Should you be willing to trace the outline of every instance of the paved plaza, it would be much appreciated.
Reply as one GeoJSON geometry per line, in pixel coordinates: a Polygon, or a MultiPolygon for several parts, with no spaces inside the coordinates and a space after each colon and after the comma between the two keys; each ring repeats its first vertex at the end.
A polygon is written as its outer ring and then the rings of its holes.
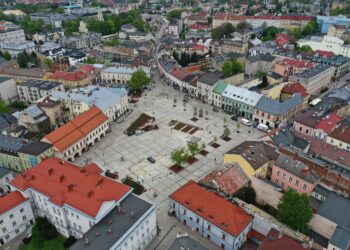
{"type": "Polygon", "coordinates": [[[220,112],[216,113],[212,111],[212,107],[194,100],[188,101],[184,112],[183,95],[170,87],[159,85],[142,97],[130,115],[121,124],[112,124],[112,132],[110,133],[87,152],[75,160],[79,164],[84,164],[88,161],[95,162],[106,169],[119,172],[119,180],[128,175],[141,182],[148,191],[143,195],[157,204],[163,203],[170,194],[189,180],[197,180],[202,177],[216,166],[221,163],[225,152],[243,141],[256,139],[263,134],[255,129],[241,125],[239,129],[240,133],[236,133],[237,129],[236,123],[227,116],[228,127],[230,127],[232,140],[227,142],[219,138],[223,134],[224,124],[224,114],[220,112]],[[200,143],[206,143],[205,150],[209,152],[208,156],[196,155],[199,161],[192,165],[184,165],[185,169],[177,174],[167,169],[173,164],[170,159],[170,152],[177,148],[184,147],[193,136],[200,138],[200,143]],[[160,129],[151,131],[138,136],[127,136],[123,132],[142,112],[155,117],[160,129]],[[172,118],[179,121],[199,127],[200,129],[192,135],[173,129],[168,124],[172,118]],[[204,117],[195,122],[191,121],[194,105],[209,111],[208,121],[204,117]],[[218,138],[217,143],[221,145],[219,148],[215,149],[209,145],[215,136],[218,138]],[[157,161],[153,164],[146,160],[150,155],[157,161]],[[175,97],[177,100],[176,107],[173,107],[175,97]],[[159,195],[153,198],[154,191],[159,195]],[[247,130],[251,130],[250,135],[247,130]]]}
{"type": "Polygon", "coordinates": [[[199,180],[214,168],[223,162],[223,154],[230,149],[244,141],[257,139],[264,134],[256,129],[241,125],[238,134],[236,122],[222,112],[213,112],[211,106],[192,99],[186,104],[186,108],[184,112],[183,99],[183,94],[170,87],[159,84],[151,91],[146,93],[147,95],[142,97],[135,107],[131,103],[133,110],[130,115],[125,118],[124,122],[113,124],[111,132],[88,151],[74,161],[81,165],[90,162],[95,162],[107,169],[118,172],[120,181],[126,176],[130,176],[141,183],[147,190],[142,196],[151,201],[158,206],[158,224],[162,230],[148,249],[154,249],[174,224],[175,220],[167,215],[167,198],[171,193],[190,180],[199,180]],[[170,159],[170,153],[175,149],[186,146],[188,141],[194,136],[200,138],[200,144],[206,143],[205,150],[209,152],[208,156],[196,155],[198,161],[192,165],[184,164],[184,170],[176,174],[168,169],[174,164],[170,159]],[[150,131],[138,136],[128,136],[123,133],[133,121],[138,118],[141,113],[145,113],[156,118],[155,123],[159,125],[159,130],[150,131]],[[168,124],[172,119],[201,128],[192,135],[173,129],[168,124]],[[194,105],[205,110],[209,111],[208,119],[200,118],[195,122],[191,121],[194,105]],[[227,119],[227,124],[231,131],[231,140],[227,142],[219,138],[223,133],[225,115],[227,119]],[[216,149],[207,144],[213,141],[214,137],[218,138],[217,142],[221,146],[216,149]],[[157,161],[153,164],[146,160],[150,155],[157,161]],[[177,107],[173,107],[175,98],[177,107]],[[152,195],[157,192],[157,198],[152,195]]]}

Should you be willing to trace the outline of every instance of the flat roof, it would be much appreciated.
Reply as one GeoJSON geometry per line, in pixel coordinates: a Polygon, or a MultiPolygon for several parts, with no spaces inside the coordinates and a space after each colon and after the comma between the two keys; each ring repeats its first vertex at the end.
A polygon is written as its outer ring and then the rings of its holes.
{"type": "Polygon", "coordinates": [[[95,250],[105,250],[110,249],[134,226],[136,222],[142,219],[154,209],[155,209],[155,206],[148,202],[133,194],[129,194],[120,204],[120,209],[116,207],[104,217],[101,221],[96,224],[89,230],[84,234],[82,238],[76,241],[69,249],[72,250],[84,250],[88,249],[95,250]]]}

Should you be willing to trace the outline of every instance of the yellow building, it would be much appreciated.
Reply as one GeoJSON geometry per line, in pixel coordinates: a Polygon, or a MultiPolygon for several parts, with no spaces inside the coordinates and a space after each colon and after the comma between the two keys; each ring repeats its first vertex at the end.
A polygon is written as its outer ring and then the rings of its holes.
{"type": "Polygon", "coordinates": [[[277,159],[278,155],[277,149],[273,146],[264,142],[260,141],[245,141],[234,148],[230,150],[224,154],[224,162],[225,164],[237,162],[241,167],[245,173],[248,177],[257,176],[257,177],[266,178],[268,175],[269,171],[272,167],[273,162],[277,159]]]}

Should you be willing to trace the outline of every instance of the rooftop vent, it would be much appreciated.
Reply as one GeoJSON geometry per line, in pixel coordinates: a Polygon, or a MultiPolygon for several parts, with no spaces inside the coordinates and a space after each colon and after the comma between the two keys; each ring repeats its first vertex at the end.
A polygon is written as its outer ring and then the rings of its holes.
{"type": "Polygon", "coordinates": [[[48,171],[48,175],[51,176],[52,175],[54,171],[53,168],[49,168],[48,171]]]}

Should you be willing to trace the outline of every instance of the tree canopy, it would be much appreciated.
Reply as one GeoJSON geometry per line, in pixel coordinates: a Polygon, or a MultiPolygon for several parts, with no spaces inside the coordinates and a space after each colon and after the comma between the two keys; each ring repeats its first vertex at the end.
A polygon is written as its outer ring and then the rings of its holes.
{"type": "Polygon", "coordinates": [[[175,163],[176,165],[180,166],[187,161],[188,157],[189,157],[188,153],[185,148],[178,148],[180,149],[175,149],[175,150],[171,152],[171,161],[175,163]]]}
{"type": "Polygon", "coordinates": [[[279,32],[280,34],[280,29],[277,28],[273,26],[268,26],[270,27],[265,28],[262,34],[262,41],[269,41],[275,39],[276,36],[279,32]]]}
{"type": "Polygon", "coordinates": [[[169,21],[173,21],[172,20],[181,18],[181,15],[183,10],[181,9],[174,9],[176,10],[172,10],[168,12],[166,16],[169,21]]]}
{"type": "Polygon", "coordinates": [[[130,80],[128,84],[128,88],[132,91],[137,91],[141,90],[145,87],[147,87],[150,81],[150,79],[143,70],[140,69],[133,73],[130,80]]]}
{"type": "Polygon", "coordinates": [[[9,111],[9,109],[4,100],[0,100],[0,114],[1,114],[5,113],[9,111]]]}
{"type": "Polygon", "coordinates": [[[311,219],[313,215],[311,206],[310,199],[306,193],[300,194],[293,190],[288,190],[282,197],[278,205],[277,212],[277,219],[282,222],[286,224],[295,230],[298,230],[303,233],[308,233],[308,223],[311,219]]]}
{"type": "Polygon", "coordinates": [[[195,143],[189,142],[187,146],[189,152],[192,157],[196,157],[195,156],[200,150],[201,149],[199,144],[197,143],[195,143]]]}
{"type": "Polygon", "coordinates": [[[246,186],[248,187],[241,187],[234,195],[234,197],[236,197],[250,204],[254,204],[255,203],[256,195],[254,188],[250,186],[246,186]]]}
{"type": "Polygon", "coordinates": [[[12,59],[10,58],[12,58],[10,53],[7,51],[5,51],[3,55],[3,58],[8,61],[12,59]]]}
{"type": "Polygon", "coordinates": [[[222,39],[225,35],[225,37],[230,37],[232,32],[233,33],[236,30],[234,26],[232,24],[228,23],[227,24],[223,24],[220,26],[214,29],[212,29],[212,38],[218,40],[222,39]]]}
{"type": "Polygon", "coordinates": [[[26,51],[22,51],[24,52],[18,54],[17,57],[17,62],[20,68],[27,68],[29,60],[29,57],[26,51]]]}
{"type": "Polygon", "coordinates": [[[229,77],[236,74],[244,72],[243,67],[235,58],[231,58],[231,59],[225,61],[222,67],[222,71],[225,76],[225,77],[229,77]]]}

